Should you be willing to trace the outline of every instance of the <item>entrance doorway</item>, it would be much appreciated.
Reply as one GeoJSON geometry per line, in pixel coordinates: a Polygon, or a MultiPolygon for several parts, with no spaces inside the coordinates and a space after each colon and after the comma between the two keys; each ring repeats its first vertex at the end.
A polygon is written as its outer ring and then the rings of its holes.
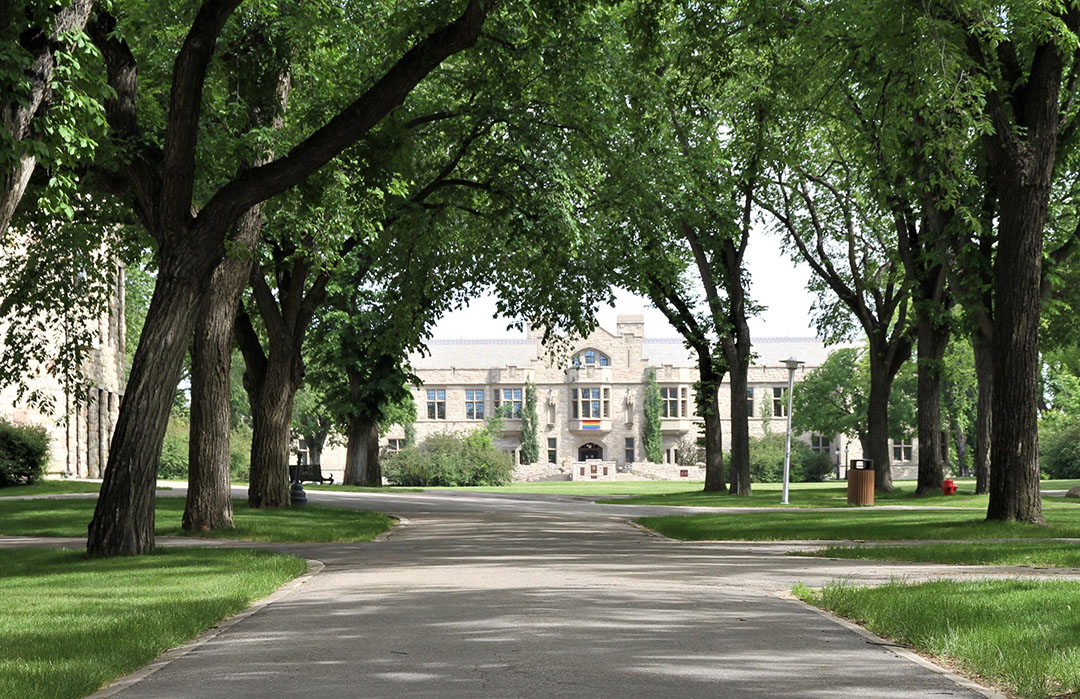
{"type": "Polygon", "coordinates": [[[591,443],[588,443],[581,446],[578,451],[578,461],[597,460],[602,460],[603,456],[603,448],[599,445],[591,443]]]}

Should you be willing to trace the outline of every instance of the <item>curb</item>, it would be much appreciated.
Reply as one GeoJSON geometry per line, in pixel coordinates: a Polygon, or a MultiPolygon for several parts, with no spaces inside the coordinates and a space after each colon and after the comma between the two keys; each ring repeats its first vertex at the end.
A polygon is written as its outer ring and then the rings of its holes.
{"type": "Polygon", "coordinates": [[[308,572],[286,583],[269,595],[255,602],[251,606],[240,612],[223,620],[213,627],[185,644],[168,650],[152,662],[108,685],[87,697],[87,699],[102,699],[113,696],[129,688],[210,641],[223,632],[269,605],[289,595],[322,571],[325,567],[324,562],[314,559],[307,559],[308,572]]]}
{"type": "Polygon", "coordinates": [[[989,699],[1009,699],[1008,695],[984,686],[935,663],[907,648],[873,633],[861,626],[805,602],[789,592],[773,592],[775,596],[803,607],[855,633],[868,641],[920,666],[948,678],[961,688],[977,693],[989,699]]]}
{"type": "Polygon", "coordinates": [[[375,542],[383,542],[388,540],[400,529],[411,525],[411,521],[407,518],[393,515],[387,515],[392,519],[396,521],[391,528],[377,535],[372,541],[375,542]]]}

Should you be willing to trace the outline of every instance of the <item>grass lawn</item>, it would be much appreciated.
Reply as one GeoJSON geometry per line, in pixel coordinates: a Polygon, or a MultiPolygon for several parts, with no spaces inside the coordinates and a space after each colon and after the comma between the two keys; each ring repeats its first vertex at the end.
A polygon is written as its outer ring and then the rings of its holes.
{"type": "Polygon", "coordinates": [[[1067,507],[1049,508],[1043,512],[1049,526],[1043,527],[1020,523],[985,522],[985,512],[972,509],[959,509],[951,511],[879,510],[865,508],[819,512],[762,512],[749,515],[711,514],[638,518],[637,522],[664,535],[680,540],[786,540],[809,539],[840,540],[915,540],[948,539],[958,540],[1068,538],[1080,538],[1080,505],[1073,504],[1067,507]]]}
{"type": "Polygon", "coordinates": [[[918,584],[894,583],[870,589],[835,583],[817,592],[801,586],[794,591],[806,601],[864,625],[872,632],[948,660],[970,675],[1024,697],[1071,696],[1080,691],[1080,631],[1075,610],[1080,609],[1080,584],[1064,582],[1000,581],[957,582],[943,581],[918,584]]]}
{"type": "MultiPolygon", "coordinates": [[[[155,519],[155,534],[161,536],[187,536],[273,542],[346,542],[369,541],[392,525],[392,519],[380,513],[314,505],[301,508],[251,510],[243,500],[234,500],[235,529],[202,533],[188,533],[181,529],[184,498],[158,498],[155,519]]],[[[67,499],[63,500],[16,500],[0,501],[0,535],[85,537],[96,504],[94,500],[67,499]]]]}
{"type": "MultiPolygon", "coordinates": [[[[753,483],[753,494],[748,497],[733,496],[726,493],[704,493],[699,485],[691,489],[690,484],[670,482],[666,485],[680,485],[684,487],[665,490],[641,490],[639,497],[597,501],[602,504],[632,504],[674,506],[720,507],[781,507],[782,485],[778,483],[753,483]]],[[[975,483],[973,479],[955,479],[959,489],[955,496],[938,495],[915,496],[915,483],[902,481],[895,483],[897,489],[892,493],[877,493],[874,500],[877,505],[941,506],[986,509],[988,495],[974,495],[975,483]]],[[[795,483],[790,485],[789,507],[802,508],[847,507],[847,481],[828,481],[820,483],[795,483]]],[[[1043,481],[1042,489],[1066,489],[1080,482],[1076,481],[1043,481]]],[[[1044,499],[1044,508],[1075,505],[1077,501],[1067,501],[1060,498],[1044,499]]]]}
{"type": "Polygon", "coordinates": [[[861,547],[845,546],[827,547],[816,552],[791,554],[800,555],[850,559],[969,565],[998,565],[1044,567],[1080,568],[1080,547],[1074,542],[1026,540],[988,543],[984,542],[959,542],[937,543],[906,546],[871,546],[861,547]]]}
{"type": "Polygon", "coordinates": [[[58,480],[42,480],[32,485],[12,486],[0,489],[0,498],[7,497],[79,493],[97,493],[100,489],[100,483],[94,482],[58,480]]]}
{"type": "Polygon", "coordinates": [[[245,550],[170,548],[150,555],[91,560],[78,551],[32,549],[0,550],[0,597],[3,601],[0,632],[0,697],[82,697],[151,661],[167,649],[180,645],[228,616],[237,613],[307,569],[299,558],[245,550]]]}
{"type": "Polygon", "coordinates": [[[305,490],[327,491],[352,492],[391,493],[416,493],[423,492],[425,488],[413,487],[385,486],[381,487],[359,486],[339,484],[328,484],[306,483],[303,486],[305,490]]]}
{"type": "MultiPolygon", "coordinates": [[[[483,492],[557,494],[593,496],[620,495],[658,495],[699,491],[703,488],[704,482],[670,481],[546,481],[514,483],[503,486],[489,486],[430,488],[432,490],[454,490],[483,492]]],[[[619,499],[617,503],[625,503],[629,500],[619,499]]]]}

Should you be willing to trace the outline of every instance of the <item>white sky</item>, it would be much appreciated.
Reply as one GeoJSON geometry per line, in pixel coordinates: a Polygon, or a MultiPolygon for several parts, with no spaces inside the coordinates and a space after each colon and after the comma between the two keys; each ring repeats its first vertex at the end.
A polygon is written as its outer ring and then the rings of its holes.
{"type": "MultiPolygon", "coordinates": [[[[812,272],[805,263],[794,264],[779,248],[779,238],[757,230],[747,248],[746,260],[751,276],[750,298],[767,308],[759,316],[749,321],[752,336],[761,337],[785,336],[804,337],[817,335],[810,323],[812,296],[805,288],[812,272]]],[[[495,318],[496,306],[494,297],[475,298],[467,308],[447,314],[436,326],[433,337],[441,339],[484,339],[521,336],[519,332],[506,329],[509,319],[495,318]]],[[[624,291],[619,291],[616,296],[617,307],[599,309],[598,318],[600,326],[614,331],[617,314],[639,314],[645,315],[646,337],[679,337],[678,333],[660,312],[651,306],[647,300],[624,291]]]]}

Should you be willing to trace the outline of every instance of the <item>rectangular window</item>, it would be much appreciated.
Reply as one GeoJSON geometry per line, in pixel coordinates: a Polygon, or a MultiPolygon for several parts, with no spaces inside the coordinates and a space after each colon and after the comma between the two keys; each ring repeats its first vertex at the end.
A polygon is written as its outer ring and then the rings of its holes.
{"type": "Polygon", "coordinates": [[[446,419],[446,393],[445,389],[429,389],[427,392],[427,415],[428,419],[438,419],[442,420],[446,419]]]}
{"type": "Polygon", "coordinates": [[[466,419],[473,420],[480,420],[484,419],[484,398],[485,391],[482,389],[465,389],[465,409],[466,419]]]}
{"type": "Polygon", "coordinates": [[[681,417],[685,418],[690,416],[688,394],[688,387],[683,387],[680,389],[681,401],[681,417]]]}
{"type": "Polygon", "coordinates": [[[830,456],[831,444],[831,440],[827,437],[816,434],[812,434],[811,439],[811,448],[813,451],[823,453],[830,456]]]}
{"type": "Polygon", "coordinates": [[[902,462],[908,462],[913,460],[913,443],[909,440],[899,439],[893,440],[892,455],[893,461],[902,462]]]}
{"type": "Polygon", "coordinates": [[[625,459],[626,463],[632,463],[635,459],[635,440],[632,438],[625,438],[625,459]]]}
{"type": "Polygon", "coordinates": [[[578,418],[589,419],[606,418],[610,416],[610,388],[601,388],[589,388],[571,389],[571,416],[574,420],[578,418]]]}
{"type": "Polygon", "coordinates": [[[548,446],[548,463],[557,463],[557,438],[548,438],[547,442],[548,446]]]}
{"type": "Polygon", "coordinates": [[[750,417],[755,417],[754,390],[752,387],[747,387],[746,392],[746,405],[747,415],[750,417]]]}
{"type": "Polygon", "coordinates": [[[387,453],[396,453],[401,451],[405,446],[405,439],[396,439],[392,438],[388,440],[387,453]]]}
{"type": "Polygon", "coordinates": [[[508,406],[501,409],[505,411],[505,416],[516,419],[520,419],[523,405],[523,389],[519,388],[505,388],[500,391],[496,390],[495,396],[496,404],[496,408],[503,406],[508,406]]]}
{"type": "Polygon", "coordinates": [[[782,387],[773,387],[773,409],[772,414],[776,417],[786,417],[787,411],[786,389],[782,387]]]}
{"type": "Polygon", "coordinates": [[[662,411],[663,418],[676,418],[680,417],[679,406],[679,389],[676,387],[661,387],[662,411]]]}

